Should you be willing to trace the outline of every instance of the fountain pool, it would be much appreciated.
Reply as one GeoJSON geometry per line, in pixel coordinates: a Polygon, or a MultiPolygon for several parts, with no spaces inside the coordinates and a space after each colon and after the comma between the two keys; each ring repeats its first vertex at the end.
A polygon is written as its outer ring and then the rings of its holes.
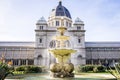
{"type": "Polygon", "coordinates": [[[47,73],[48,74],[44,73],[36,73],[32,74],[28,74],[20,75],[10,76],[5,79],[6,80],[116,80],[111,74],[107,73],[82,73],[79,75],[75,75],[75,77],[69,78],[57,78],[49,77],[51,76],[47,73]]]}

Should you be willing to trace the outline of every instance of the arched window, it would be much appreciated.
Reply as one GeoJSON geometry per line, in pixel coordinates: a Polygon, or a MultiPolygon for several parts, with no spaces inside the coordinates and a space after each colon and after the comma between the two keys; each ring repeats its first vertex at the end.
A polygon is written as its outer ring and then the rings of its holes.
{"type": "Polygon", "coordinates": [[[56,46],[56,41],[54,40],[52,40],[49,45],[50,48],[55,48],[56,46]]]}
{"type": "Polygon", "coordinates": [[[65,43],[65,47],[67,48],[71,47],[70,42],[68,39],[65,43]]]}
{"type": "Polygon", "coordinates": [[[82,58],[82,55],[78,55],[77,59],[78,57],[78,59],[82,58]]]}
{"type": "Polygon", "coordinates": [[[42,58],[42,55],[38,55],[37,59],[38,58],[42,58]]]}

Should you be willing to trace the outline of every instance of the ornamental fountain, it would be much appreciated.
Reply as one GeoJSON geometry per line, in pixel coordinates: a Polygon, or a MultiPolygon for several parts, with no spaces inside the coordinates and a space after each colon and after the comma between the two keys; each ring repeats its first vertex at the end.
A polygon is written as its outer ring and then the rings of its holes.
{"type": "MultiPolygon", "coordinates": [[[[53,38],[55,41],[56,46],[55,47],[54,49],[50,49],[49,52],[56,58],[57,62],[53,64],[50,65],[50,76],[56,78],[72,77],[74,77],[74,72],[73,74],[74,66],[73,64],[68,62],[69,58],[70,58],[71,54],[76,52],[76,50],[70,49],[70,47],[66,45],[68,45],[67,41],[68,42],[70,38],[69,36],[65,36],[64,34],[67,29],[66,27],[62,26],[60,27],[58,27],[57,30],[58,31],[60,35],[58,36],[53,37],[53,38]]],[[[63,22],[64,21],[61,21],[61,25],[63,22]]]]}

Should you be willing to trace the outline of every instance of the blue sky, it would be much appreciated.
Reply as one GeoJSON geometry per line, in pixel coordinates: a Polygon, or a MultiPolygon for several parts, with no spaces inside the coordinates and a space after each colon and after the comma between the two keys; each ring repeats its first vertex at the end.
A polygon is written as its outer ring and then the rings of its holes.
{"type": "MultiPolygon", "coordinates": [[[[59,0],[0,0],[0,41],[35,41],[35,33],[34,31],[36,27],[35,25],[37,21],[40,17],[44,16],[47,21],[53,7],[54,9],[58,4],[59,0]]],[[[73,21],[74,23],[75,18],[78,17],[85,23],[86,37],[85,36],[86,41],[120,41],[120,36],[119,38],[120,32],[120,0],[62,0],[63,5],[70,11],[73,21]]]]}

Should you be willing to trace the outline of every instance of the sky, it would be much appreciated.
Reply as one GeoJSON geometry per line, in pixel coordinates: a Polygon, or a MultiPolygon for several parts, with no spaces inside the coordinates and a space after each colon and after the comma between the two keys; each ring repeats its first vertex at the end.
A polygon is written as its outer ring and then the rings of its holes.
{"type": "MultiPolygon", "coordinates": [[[[59,1],[60,0],[0,0],[0,41],[35,41],[35,31],[36,25],[35,25],[38,19],[39,20],[43,15],[47,21],[49,16],[50,16],[51,10],[57,6],[59,1]]],[[[84,25],[86,31],[85,34],[85,40],[88,41],[120,41],[120,0],[62,0],[62,4],[68,9],[72,17],[73,23],[75,19],[75,18],[79,17],[85,23],[85,27],[84,25]]]]}

